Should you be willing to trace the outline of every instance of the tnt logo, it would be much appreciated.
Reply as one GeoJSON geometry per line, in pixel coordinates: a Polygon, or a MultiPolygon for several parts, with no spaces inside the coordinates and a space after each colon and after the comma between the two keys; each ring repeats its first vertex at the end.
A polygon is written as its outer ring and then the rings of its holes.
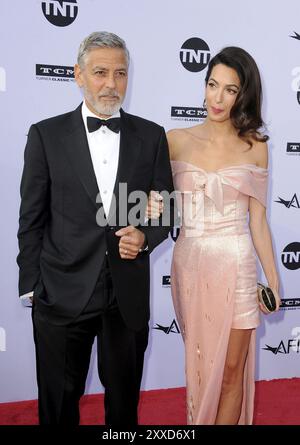
{"type": "Polygon", "coordinates": [[[43,0],[42,3],[42,10],[45,17],[51,24],[62,27],[67,26],[73,23],[77,16],[78,12],[77,0],[67,0],[69,1],[61,0],[43,0]]]}
{"type": "Polygon", "coordinates": [[[6,350],[6,333],[4,328],[0,327],[0,352],[5,352],[6,350]]]}
{"type": "Polygon", "coordinates": [[[0,67],[0,92],[5,92],[6,90],[6,73],[4,68],[2,67],[0,67]]]}
{"type": "Polygon", "coordinates": [[[281,255],[282,262],[285,267],[290,270],[295,270],[300,268],[300,243],[298,242],[293,242],[286,246],[281,255]]]}
{"type": "Polygon", "coordinates": [[[180,59],[183,66],[189,71],[194,72],[198,72],[204,70],[208,64],[210,59],[210,50],[206,42],[199,38],[194,37],[189,39],[185,41],[181,48],[180,53],[180,59]]]}

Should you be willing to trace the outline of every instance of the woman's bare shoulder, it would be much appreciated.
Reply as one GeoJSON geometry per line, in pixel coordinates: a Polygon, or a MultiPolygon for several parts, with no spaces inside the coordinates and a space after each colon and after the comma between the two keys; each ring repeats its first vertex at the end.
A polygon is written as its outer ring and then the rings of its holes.
{"type": "Polygon", "coordinates": [[[266,142],[260,141],[253,141],[253,147],[252,145],[253,155],[257,166],[267,169],[268,167],[268,146],[266,142]]]}
{"type": "Polygon", "coordinates": [[[182,138],[186,137],[186,128],[183,128],[179,129],[172,129],[167,132],[167,137],[168,141],[172,143],[176,143],[177,141],[182,139],[182,138]]]}
{"type": "Polygon", "coordinates": [[[183,138],[190,137],[195,135],[200,137],[203,131],[203,125],[200,124],[195,126],[183,128],[172,129],[167,132],[167,135],[171,140],[179,138],[183,138]]]}
{"type": "Polygon", "coordinates": [[[201,133],[200,125],[192,127],[177,129],[172,129],[167,132],[167,137],[169,146],[170,154],[171,159],[176,159],[178,154],[181,150],[186,149],[186,147],[193,138],[201,133]]]}
{"type": "Polygon", "coordinates": [[[172,129],[167,132],[167,137],[170,155],[170,159],[172,160],[176,160],[181,149],[184,145],[186,137],[185,130],[186,129],[172,129]]]}

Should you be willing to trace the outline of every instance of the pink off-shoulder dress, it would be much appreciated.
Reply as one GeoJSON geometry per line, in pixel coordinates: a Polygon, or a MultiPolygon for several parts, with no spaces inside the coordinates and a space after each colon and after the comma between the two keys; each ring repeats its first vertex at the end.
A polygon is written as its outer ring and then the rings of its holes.
{"type": "Polygon", "coordinates": [[[248,220],[249,198],[253,197],[265,206],[266,202],[268,171],[253,164],[245,164],[226,167],[214,172],[208,172],[192,164],[181,161],[172,161],[173,177],[182,219],[182,227],[174,248],[171,273],[171,289],[176,314],[184,341],[186,354],[187,412],[187,424],[210,425],[215,423],[220,396],[225,362],[230,333],[231,329],[253,329],[244,374],[244,388],[242,408],[239,424],[251,424],[253,416],[254,396],[255,329],[259,324],[259,310],[257,298],[256,258],[249,229],[248,220]]]}

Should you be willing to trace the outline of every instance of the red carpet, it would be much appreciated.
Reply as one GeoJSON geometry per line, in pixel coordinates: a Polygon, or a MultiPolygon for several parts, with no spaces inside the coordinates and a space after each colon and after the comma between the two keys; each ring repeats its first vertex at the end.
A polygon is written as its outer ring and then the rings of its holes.
{"type": "MultiPolygon", "coordinates": [[[[254,424],[259,425],[300,425],[300,378],[296,379],[284,379],[268,381],[261,381],[256,383],[256,390],[254,424]]],[[[185,388],[163,390],[145,391],[141,393],[140,410],[140,424],[145,425],[186,425],[185,410],[185,388]]],[[[37,400],[23,402],[5,403],[0,404],[0,425],[35,425],[38,423],[37,412],[37,400]]],[[[83,397],[81,404],[81,424],[86,425],[92,425],[103,424],[104,419],[103,414],[103,395],[88,395],[83,397]]]]}

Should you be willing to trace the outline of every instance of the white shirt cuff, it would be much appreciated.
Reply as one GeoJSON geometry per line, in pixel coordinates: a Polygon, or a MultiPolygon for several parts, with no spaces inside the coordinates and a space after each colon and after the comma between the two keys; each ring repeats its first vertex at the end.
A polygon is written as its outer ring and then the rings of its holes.
{"type": "Polygon", "coordinates": [[[27,307],[30,306],[32,306],[32,302],[30,298],[32,298],[34,294],[33,290],[32,292],[29,292],[20,296],[20,299],[23,305],[27,307]]]}

